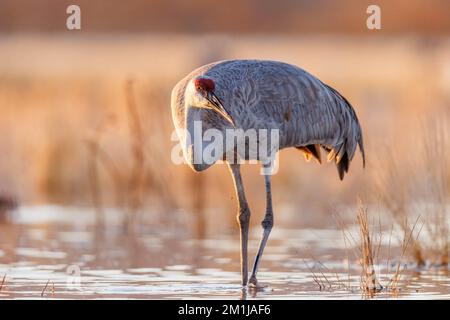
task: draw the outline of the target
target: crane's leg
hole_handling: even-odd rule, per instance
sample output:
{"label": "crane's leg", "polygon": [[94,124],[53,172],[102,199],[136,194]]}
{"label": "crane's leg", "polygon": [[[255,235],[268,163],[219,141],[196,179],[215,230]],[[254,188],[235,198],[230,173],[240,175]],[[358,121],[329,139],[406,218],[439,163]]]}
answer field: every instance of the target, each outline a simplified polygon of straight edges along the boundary
{"label": "crane's leg", "polygon": [[[255,287],[258,287],[258,285],[256,277],[258,269],[263,253],[265,247],[270,233],[273,226],[273,210],[272,206],[271,185],[271,176],[266,170],[265,177],[266,199],[266,213],[264,218],[262,222],[263,234],[255,260],[253,267],[252,272],[249,283]],[[268,165],[264,165],[264,169],[268,169]]]}
{"label": "crane's leg", "polygon": [[232,174],[238,200],[238,211],[237,220],[239,224],[240,228],[241,260],[241,265],[242,285],[246,286],[248,282],[248,236],[249,230],[250,212],[246,198],[244,193],[244,189],[242,180],[240,172],[240,164],[233,164],[229,163],[229,167]]}

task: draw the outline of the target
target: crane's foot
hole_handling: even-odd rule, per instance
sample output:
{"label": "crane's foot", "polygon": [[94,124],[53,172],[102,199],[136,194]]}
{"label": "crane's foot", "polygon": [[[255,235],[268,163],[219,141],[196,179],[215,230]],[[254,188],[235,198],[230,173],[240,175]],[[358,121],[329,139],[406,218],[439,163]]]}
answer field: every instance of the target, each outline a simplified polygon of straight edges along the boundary
{"label": "crane's foot", "polygon": [[249,289],[259,291],[261,291],[268,287],[267,285],[261,285],[257,280],[255,276],[252,276],[249,281],[248,285]]}

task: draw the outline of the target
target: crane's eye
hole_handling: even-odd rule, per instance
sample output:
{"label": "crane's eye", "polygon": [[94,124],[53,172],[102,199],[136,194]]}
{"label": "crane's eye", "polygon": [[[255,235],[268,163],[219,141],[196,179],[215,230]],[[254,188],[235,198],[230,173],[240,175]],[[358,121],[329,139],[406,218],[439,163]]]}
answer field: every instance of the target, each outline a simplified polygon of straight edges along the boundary
{"label": "crane's eye", "polygon": [[208,96],[207,95],[207,92],[202,88],[198,88],[197,91],[204,97]]}
{"label": "crane's eye", "polygon": [[205,90],[200,86],[198,85],[196,86],[195,87],[196,91],[202,94],[203,95]]}

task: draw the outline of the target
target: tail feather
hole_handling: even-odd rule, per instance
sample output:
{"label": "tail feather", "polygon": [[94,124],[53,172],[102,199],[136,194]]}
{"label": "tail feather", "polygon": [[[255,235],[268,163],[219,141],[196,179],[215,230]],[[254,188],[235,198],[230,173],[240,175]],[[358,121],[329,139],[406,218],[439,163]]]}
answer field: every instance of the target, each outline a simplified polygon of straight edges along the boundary
{"label": "tail feather", "polygon": [[321,158],[320,145],[316,144],[312,144],[310,145],[309,145],[297,147],[296,148],[302,151],[303,151],[305,159],[305,160],[309,162],[313,156],[321,165]]}
{"label": "tail feather", "polygon": [[342,156],[345,151],[345,142],[338,146],[331,149],[328,154],[327,158],[328,162],[333,161],[331,160],[336,160],[336,162],[339,162],[342,157]]}
{"label": "tail feather", "polygon": [[[331,117],[326,120],[333,121],[337,122],[337,128],[335,132],[329,133],[328,138],[324,140],[324,145],[314,144],[296,147],[303,151],[306,159],[309,160],[314,156],[320,163],[320,146],[328,152],[327,158],[328,162],[334,160],[338,171],[339,177],[342,181],[349,169],[349,165],[355,154],[356,149],[359,147],[362,156],[363,168],[365,167],[365,156],[362,133],[360,124],[356,114],[350,102],[335,89],[323,83],[330,96],[329,105],[330,110],[333,110]],[[317,137],[311,137],[311,141],[317,142]],[[330,116],[324,115],[325,117]]]}
{"label": "tail feather", "polygon": [[[346,150],[346,143],[342,143],[341,145],[335,148],[329,148],[325,146],[321,146],[317,144],[298,147],[295,147],[303,152],[306,160],[309,161],[314,157],[321,164],[321,158],[320,147],[324,148],[328,153],[328,161],[334,160],[337,168],[340,180],[343,180],[345,173],[348,173],[350,163],[350,159],[347,151]],[[362,153],[363,159],[363,167],[365,163],[364,154],[364,149],[362,145],[362,139],[357,143],[359,143],[360,149]]]}
{"label": "tail feather", "polygon": [[352,106],[348,100],[336,90],[328,85],[324,84],[330,91],[331,94],[334,98],[335,105],[340,106],[341,110],[346,110],[347,119],[343,124],[347,131],[346,133],[347,137],[344,137],[344,141],[337,145],[333,146],[329,146],[330,151],[328,157],[329,161],[335,159],[336,163],[338,166],[339,175],[342,179],[344,173],[348,171],[349,164],[353,157],[357,146],[358,145],[361,152],[363,163],[363,169],[365,166],[365,156],[361,126],[360,126],[358,118]]}
{"label": "tail feather", "polygon": [[347,152],[345,152],[339,162],[336,157],[336,164],[339,175],[340,180],[343,180],[345,173],[347,173],[348,172],[350,160],[349,160]]}
{"label": "tail feather", "polygon": [[361,132],[358,142],[359,149],[361,153],[363,164],[363,168],[365,168],[366,161],[365,157],[365,153],[364,149],[362,133]]}

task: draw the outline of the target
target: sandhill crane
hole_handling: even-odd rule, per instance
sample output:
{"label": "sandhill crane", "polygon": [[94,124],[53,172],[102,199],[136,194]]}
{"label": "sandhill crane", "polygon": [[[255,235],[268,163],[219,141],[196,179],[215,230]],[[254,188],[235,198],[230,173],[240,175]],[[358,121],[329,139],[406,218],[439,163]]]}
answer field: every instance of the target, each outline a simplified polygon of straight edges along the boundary
{"label": "sandhill crane", "polygon": [[[201,121],[203,131],[211,129],[221,132],[232,129],[274,129],[279,131],[279,140],[278,149],[293,147],[300,149],[308,160],[313,157],[321,163],[321,147],[328,152],[328,161],[334,160],[341,180],[347,171],[358,144],[365,164],[362,132],[356,114],[349,102],[338,92],[301,68],[283,62],[259,60],[231,60],[212,63],[196,69],[179,82],[172,90],[171,103],[173,120],[186,160],[193,170],[198,172],[206,169],[217,160],[225,159],[232,175],[238,202],[237,220],[240,227],[241,263],[242,286],[250,285],[258,287],[256,276],[263,252],[273,225],[273,213],[271,195],[271,176],[265,170],[266,212],[262,223],[263,233],[250,278],[248,282],[247,251],[250,212],[246,199],[240,171],[240,164],[235,160],[238,152],[235,144],[232,149],[225,149],[210,162],[195,161],[195,153],[206,148],[208,144],[203,141],[197,144],[186,136],[194,134],[194,121]],[[257,157],[265,168],[271,165],[271,158]],[[238,155],[246,160],[250,159],[248,151]],[[237,144],[246,142],[238,140]]]}

